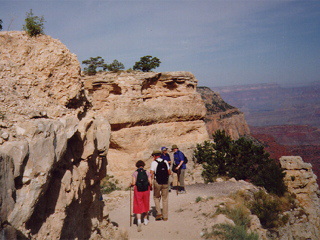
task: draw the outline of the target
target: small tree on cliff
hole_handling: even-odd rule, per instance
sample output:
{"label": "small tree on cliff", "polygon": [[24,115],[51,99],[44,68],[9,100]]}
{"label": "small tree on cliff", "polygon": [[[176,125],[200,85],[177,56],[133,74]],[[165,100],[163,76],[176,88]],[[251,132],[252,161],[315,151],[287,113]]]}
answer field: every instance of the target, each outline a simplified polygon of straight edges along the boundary
{"label": "small tree on cliff", "polygon": [[115,59],[111,64],[105,64],[105,67],[104,65],[103,70],[108,70],[113,72],[117,72],[124,69],[125,68],[123,64],[124,63],[122,63]]}
{"label": "small tree on cliff", "polygon": [[276,194],[280,196],[284,194],[286,190],[286,187],[283,179],[285,175],[282,168],[272,159],[269,158],[269,154],[265,152],[264,147],[255,145],[252,141],[245,138],[241,138],[235,141],[234,141],[223,131],[219,130],[213,134],[214,139],[214,143],[208,144],[209,143],[198,144],[194,154],[198,163],[202,163],[204,169],[202,175],[206,182],[213,182],[217,176],[224,176],[233,177],[237,179],[249,180],[255,185],[264,187],[268,191]]}
{"label": "small tree on cliff", "polygon": [[2,29],[2,23],[3,23],[2,19],[0,19],[0,32]]}
{"label": "small tree on cliff", "polygon": [[43,16],[40,17],[36,16],[33,15],[32,9],[29,10],[31,11],[26,13],[25,25],[23,25],[23,30],[27,32],[28,35],[32,37],[42,34],[44,34],[44,26],[43,26],[45,21]]}
{"label": "small tree on cliff", "polygon": [[148,72],[152,69],[159,67],[161,62],[157,57],[153,57],[149,55],[143,57],[142,58],[141,56],[140,61],[136,62],[134,66],[133,65],[133,70],[140,70],[144,72]]}
{"label": "small tree on cliff", "polygon": [[95,57],[90,57],[90,59],[82,61],[82,64],[84,64],[88,66],[84,68],[84,71],[89,75],[95,75],[97,72],[97,68],[101,67],[102,68],[104,69],[106,66],[106,65],[103,58],[99,56]]}

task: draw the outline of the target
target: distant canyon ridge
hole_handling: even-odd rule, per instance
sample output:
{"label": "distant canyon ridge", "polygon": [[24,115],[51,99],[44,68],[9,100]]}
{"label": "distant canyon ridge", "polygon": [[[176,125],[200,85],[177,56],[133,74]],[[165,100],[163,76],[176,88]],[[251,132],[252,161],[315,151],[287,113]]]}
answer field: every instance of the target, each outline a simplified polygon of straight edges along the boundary
{"label": "distant canyon ridge", "polygon": [[250,128],[251,134],[265,145],[267,150],[273,158],[278,159],[284,155],[296,155],[300,156],[307,162],[312,163],[314,171],[318,177],[318,184],[320,184],[320,87],[320,81],[303,85],[281,86],[277,84],[267,84],[245,85],[222,87],[217,88],[212,87],[213,90],[219,92],[225,101],[238,108],[243,112]]}

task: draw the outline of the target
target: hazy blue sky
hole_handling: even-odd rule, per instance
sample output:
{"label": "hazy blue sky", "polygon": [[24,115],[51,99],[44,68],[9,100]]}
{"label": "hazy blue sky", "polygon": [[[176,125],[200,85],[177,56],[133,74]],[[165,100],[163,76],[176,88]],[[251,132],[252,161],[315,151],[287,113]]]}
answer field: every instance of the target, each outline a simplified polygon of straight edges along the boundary
{"label": "hazy blue sky", "polygon": [[149,55],[158,57],[163,63],[154,71],[191,71],[199,81],[199,85],[214,87],[228,85],[274,82],[284,84],[292,83],[320,81],[320,1],[259,1],[225,0],[221,1],[151,0],[106,1],[92,0],[53,0],[31,1],[0,0],[0,17],[3,21],[3,30],[21,30],[27,12],[32,8],[34,15],[45,17],[45,33],[63,42],[71,51],[77,55],[80,62],[91,57],[101,56],[109,63],[116,59],[124,64],[126,69],[131,68],[142,56]]}

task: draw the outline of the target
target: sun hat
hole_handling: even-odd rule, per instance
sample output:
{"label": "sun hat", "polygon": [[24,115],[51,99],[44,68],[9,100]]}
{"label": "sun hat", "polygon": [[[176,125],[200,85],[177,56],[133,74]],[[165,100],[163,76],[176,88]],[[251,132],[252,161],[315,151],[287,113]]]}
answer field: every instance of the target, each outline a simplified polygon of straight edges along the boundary
{"label": "sun hat", "polygon": [[152,152],[152,156],[161,156],[161,151],[157,150],[155,150]]}
{"label": "sun hat", "polygon": [[172,144],[172,149],[178,149],[178,146],[174,144],[173,146]]}
{"label": "sun hat", "polygon": [[169,148],[165,147],[161,147],[161,151],[167,150]]}

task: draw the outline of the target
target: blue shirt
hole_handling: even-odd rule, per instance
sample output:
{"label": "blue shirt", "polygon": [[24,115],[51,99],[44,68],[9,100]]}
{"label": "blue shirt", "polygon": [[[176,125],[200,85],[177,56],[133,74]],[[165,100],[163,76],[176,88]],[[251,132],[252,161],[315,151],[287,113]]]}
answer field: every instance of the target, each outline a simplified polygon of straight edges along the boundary
{"label": "blue shirt", "polygon": [[[174,153],[174,160],[175,164],[179,165],[181,161],[184,161],[184,155],[179,149],[178,151]],[[186,169],[186,164],[183,163],[181,167],[181,169]]]}
{"label": "blue shirt", "polygon": [[[166,154],[162,154],[160,157],[168,162],[168,163],[171,162],[171,159],[169,154],[167,152]],[[171,163],[170,164],[171,166]]]}

